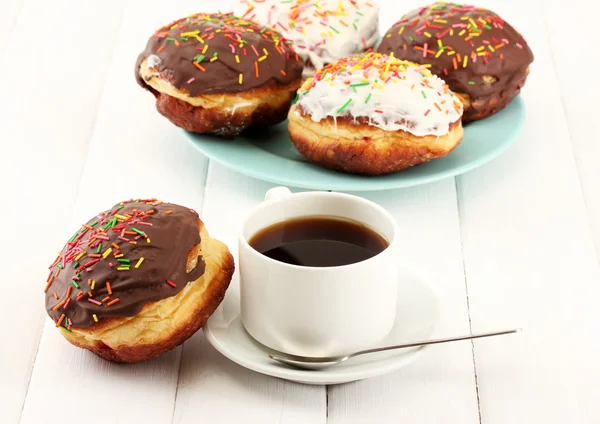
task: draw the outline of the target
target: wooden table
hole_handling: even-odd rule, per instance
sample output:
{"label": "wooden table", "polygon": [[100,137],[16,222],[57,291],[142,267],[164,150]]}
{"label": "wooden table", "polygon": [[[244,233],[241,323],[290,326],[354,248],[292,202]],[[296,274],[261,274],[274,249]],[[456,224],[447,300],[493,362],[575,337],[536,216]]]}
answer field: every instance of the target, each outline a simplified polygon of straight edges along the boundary
{"label": "wooden table", "polygon": [[[233,172],[205,158],[186,141],[184,135],[156,112],[150,95],[137,86],[132,75],[135,59],[153,30],[168,21],[203,9],[203,0],[156,1],[78,0],[0,0],[0,189],[2,230],[0,247],[2,334],[0,341],[0,424],[61,422],[110,423],[462,423],[600,423],[600,264],[600,149],[597,68],[600,63],[595,46],[598,13],[581,1],[483,1],[524,33],[536,54],[531,74],[522,95],[527,107],[527,124],[517,143],[492,163],[458,178],[413,188],[360,195],[384,205],[397,219],[403,231],[403,260],[430,279],[440,295],[442,320],[438,336],[522,326],[525,332],[515,336],[427,348],[419,360],[393,374],[345,385],[321,387],[296,384],[250,372],[221,356],[199,332],[185,344],[155,360],[133,366],[112,365],[66,343],[45,314],[42,293],[48,265],[69,234],[92,215],[125,198],[154,196],[199,210],[212,235],[223,240],[236,253],[236,231],[242,217],[272,185]],[[383,5],[382,29],[422,1],[388,2]],[[219,3],[204,1],[208,11]]]}

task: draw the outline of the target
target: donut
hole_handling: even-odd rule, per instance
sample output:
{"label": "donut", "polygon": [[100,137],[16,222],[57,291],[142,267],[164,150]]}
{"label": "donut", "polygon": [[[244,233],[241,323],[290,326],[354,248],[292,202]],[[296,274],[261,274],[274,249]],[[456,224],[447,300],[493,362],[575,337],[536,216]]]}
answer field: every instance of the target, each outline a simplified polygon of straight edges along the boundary
{"label": "donut", "polygon": [[363,52],[375,46],[379,38],[378,18],[379,8],[373,0],[319,0],[315,1],[301,0],[282,1],[278,0],[241,0],[234,5],[234,13],[268,26],[273,27],[282,32],[286,38],[293,41],[296,52],[301,56],[305,64],[304,77],[312,75],[314,70],[334,62],[340,58]]}
{"label": "donut", "polygon": [[494,12],[479,7],[441,2],[437,2],[429,6],[419,8],[405,15],[387,31],[378,49],[379,52],[387,54],[394,53],[396,57],[418,63],[430,65],[431,72],[443,78],[452,90],[462,98],[465,109],[463,122],[479,120],[494,114],[506,107],[519,92],[524,83],[529,72],[529,67],[533,60],[533,54],[523,37],[511,26]]}
{"label": "donut", "polygon": [[459,99],[440,78],[430,73],[425,67],[382,54],[370,52],[342,59],[317,71],[314,77],[305,81],[288,116],[288,127],[291,140],[302,155],[312,162],[331,169],[351,173],[375,175],[396,172],[449,154],[462,141],[463,133],[461,122],[463,107]]}
{"label": "donut", "polygon": [[279,32],[227,14],[207,14],[201,13],[182,18],[159,29],[150,38],[145,49],[138,57],[135,67],[136,79],[141,86],[154,94],[158,111],[176,125],[190,132],[232,136],[251,126],[264,126],[273,125],[284,120],[295,92],[301,83],[303,65],[289,41],[282,37]]}
{"label": "donut", "polygon": [[45,288],[45,305],[48,314],[65,338],[74,345],[91,351],[102,358],[113,362],[134,363],[155,357],[181,344],[199,329],[222,301],[234,271],[233,258],[225,244],[210,237],[197,213],[185,207],[152,199],[138,199],[119,203],[94,217],[75,232],[50,266],[50,271]]}

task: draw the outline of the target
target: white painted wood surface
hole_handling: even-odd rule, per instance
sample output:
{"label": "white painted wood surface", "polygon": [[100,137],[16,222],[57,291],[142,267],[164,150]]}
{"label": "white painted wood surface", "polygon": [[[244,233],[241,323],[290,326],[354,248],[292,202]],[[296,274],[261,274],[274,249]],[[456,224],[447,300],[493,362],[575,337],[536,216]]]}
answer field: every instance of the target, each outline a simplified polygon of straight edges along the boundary
{"label": "white painted wood surface", "polygon": [[[599,60],[588,53],[589,41],[595,39],[595,15],[582,1],[480,1],[521,29],[532,45],[536,59],[523,94],[528,114],[526,127],[517,144],[495,161],[464,176],[412,189],[360,194],[383,205],[395,215],[404,233],[403,261],[430,279],[440,296],[443,319],[438,336],[523,325],[525,332],[516,337],[463,343],[428,349],[418,361],[390,375],[328,388],[295,384],[250,372],[221,356],[199,332],[182,346],[155,360],[133,366],[117,366],[67,344],[45,317],[41,289],[45,267],[71,230],[98,211],[126,197],[155,196],[200,210],[212,236],[222,239],[236,254],[236,224],[272,185],[242,176],[206,159],[187,143],[183,135],[155,112],[151,96],[135,86],[132,64],[152,30],[165,22],[194,11],[216,9],[217,3],[187,0],[172,2],[146,1],[0,0],[0,80],[4,82],[0,114],[0,217],[3,223],[0,263],[2,270],[0,306],[5,323],[0,350],[0,424],[62,422],[66,411],[91,423],[195,423],[200,421],[258,423],[533,423],[600,423],[600,339],[596,334],[600,321],[600,255],[599,136],[587,127],[594,121],[599,89],[584,78],[585,66]],[[421,1],[383,2],[382,29]],[[563,37],[565,22],[576,23],[576,36]],[[110,161],[117,154],[127,163],[126,167]],[[118,175],[118,182],[106,183],[107,174]],[[100,399],[102,407],[92,408],[87,401]]]}
{"label": "white painted wood surface", "polygon": [[[523,28],[528,28],[528,40],[537,57],[532,71],[536,77],[529,80],[523,94],[528,112],[526,127],[519,143],[490,165],[458,178],[460,212],[466,277],[474,332],[506,325],[523,326],[524,333],[510,343],[476,343],[475,354],[478,378],[482,422],[491,424],[512,422],[575,423],[600,422],[600,405],[597,401],[600,390],[600,340],[597,332],[600,316],[596,301],[600,295],[600,271],[590,228],[590,222],[581,188],[570,132],[571,121],[566,119],[563,100],[571,94],[560,86],[574,88],[571,81],[575,77],[564,72],[559,84],[556,63],[569,59],[554,55],[548,44],[551,29],[543,20],[543,9],[540,1],[538,14],[520,17]],[[576,115],[593,104],[580,98],[580,103],[567,108],[570,114]],[[519,5],[502,4],[504,15],[519,17]],[[594,155],[591,143],[580,139],[581,154]],[[555,29],[569,17],[553,14]],[[592,203],[598,200],[598,192],[592,188],[588,198]],[[581,169],[581,176],[591,177],[593,171]],[[591,89],[587,93],[590,100],[600,93]],[[563,4],[560,8],[568,14],[570,9]],[[577,63],[571,58],[571,70]]]}
{"label": "white painted wood surface", "polygon": [[[577,22],[577,28],[582,30],[581,36],[595,39],[598,26],[597,19],[600,14],[600,4],[597,3],[578,8],[573,7],[565,8],[562,1],[552,0],[545,9],[546,18],[546,36],[550,43],[553,68],[558,81],[557,91],[561,97],[563,112],[567,122],[567,129],[586,203],[587,213],[592,229],[598,261],[600,261],[600,191],[597,186],[600,181],[600,168],[596,159],[600,157],[600,134],[594,128],[594,124],[598,122],[597,102],[599,91],[599,87],[588,84],[585,79],[574,74],[578,68],[588,69],[592,72],[600,66],[600,57],[586,50],[583,43],[565,35],[565,26],[567,22]],[[556,166],[563,166],[559,161]]]}
{"label": "white painted wood surface", "polygon": [[73,209],[78,193],[90,139],[94,131],[97,111],[108,69],[119,31],[122,7],[118,2],[63,0],[54,2],[40,2],[24,1],[7,41],[0,38],[0,79],[3,83],[0,107],[0,196],[2,200],[0,219],[4,224],[1,244],[12,252],[2,251],[4,273],[0,285],[5,293],[0,302],[6,324],[0,345],[0,423],[18,422],[38,347],[42,325],[46,320],[38,282],[46,280],[48,260],[64,242],[64,235],[73,230]]}
{"label": "white painted wood surface", "polygon": [[3,0],[0,3],[0,7],[2,11],[0,14],[0,54],[3,52],[7,42],[13,30],[22,7],[23,1],[21,0]]}

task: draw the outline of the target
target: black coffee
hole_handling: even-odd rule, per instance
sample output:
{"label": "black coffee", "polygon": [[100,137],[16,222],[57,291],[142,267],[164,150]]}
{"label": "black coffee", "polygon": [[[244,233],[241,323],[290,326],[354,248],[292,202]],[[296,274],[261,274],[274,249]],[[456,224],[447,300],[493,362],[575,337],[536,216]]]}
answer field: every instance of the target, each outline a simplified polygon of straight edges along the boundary
{"label": "black coffee", "polygon": [[363,261],[372,257],[383,251],[389,244],[384,238],[374,231],[357,222],[334,217],[320,216],[297,218],[272,225],[260,231],[250,239],[249,244],[257,251],[269,257],[278,261],[301,266],[322,267],[341,266]]}

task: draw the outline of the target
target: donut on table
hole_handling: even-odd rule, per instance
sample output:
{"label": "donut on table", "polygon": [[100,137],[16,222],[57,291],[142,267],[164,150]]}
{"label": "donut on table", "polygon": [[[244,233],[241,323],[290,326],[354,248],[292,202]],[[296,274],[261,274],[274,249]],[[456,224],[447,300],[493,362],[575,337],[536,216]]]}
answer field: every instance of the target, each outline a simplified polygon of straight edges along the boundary
{"label": "donut on table", "polygon": [[463,135],[461,120],[463,105],[440,78],[431,74],[425,67],[377,53],[367,53],[343,59],[316,72],[314,77],[307,80],[300,89],[298,98],[288,115],[288,127],[292,141],[301,153],[311,161],[329,168],[346,172],[375,175],[394,172],[447,155],[459,144]]}
{"label": "donut on table", "polygon": [[148,199],[120,203],[88,221],[71,238],[52,263],[45,290],[45,302],[47,311],[64,337],[72,344],[89,350],[108,361],[134,363],[152,358],[182,343],[199,329],[222,301],[234,270],[233,258],[224,244],[210,236],[196,212],[181,206]]}
{"label": "donut on table", "polygon": [[189,16],[162,27],[150,38],[144,51],[139,55],[135,68],[136,79],[140,85],[154,94],[158,111],[176,125],[190,132],[207,133],[228,136],[236,135],[247,127],[273,125],[284,120],[295,92],[301,83],[303,64],[288,41],[275,30],[260,26],[250,21],[223,14],[201,14]]}
{"label": "donut on table", "polygon": [[290,0],[286,1],[276,0],[239,0],[234,9],[235,14],[279,30],[288,39],[293,41],[295,49],[305,62],[305,76],[310,76],[315,70],[333,62],[339,58],[363,52],[375,46],[379,37],[378,18],[379,8],[374,0]]}
{"label": "donut on table", "polygon": [[431,5],[414,10],[405,15],[387,31],[378,49],[379,52],[387,54],[394,53],[396,57],[431,66],[431,72],[443,78],[454,92],[460,95],[465,107],[463,122],[473,121],[492,115],[507,106],[518,93],[524,84],[533,60],[533,55],[525,40],[513,27],[492,11],[477,7],[443,2],[437,2]]}

